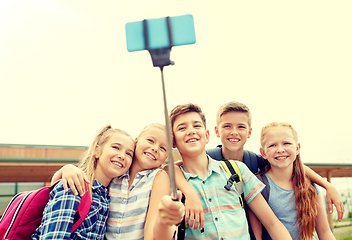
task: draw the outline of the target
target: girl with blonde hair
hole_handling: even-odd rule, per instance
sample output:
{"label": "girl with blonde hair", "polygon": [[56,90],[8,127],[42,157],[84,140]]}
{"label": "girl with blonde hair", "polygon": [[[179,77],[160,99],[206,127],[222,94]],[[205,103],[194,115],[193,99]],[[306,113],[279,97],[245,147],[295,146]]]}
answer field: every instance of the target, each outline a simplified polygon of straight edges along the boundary
{"label": "girl with blonde hair", "polygon": [[89,181],[87,194],[91,194],[92,202],[89,212],[86,217],[76,230],[71,233],[75,217],[75,212],[82,198],[74,194],[71,189],[65,190],[62,181],[56,184],[50,194],[50,198],[44,210],[41,224],[32,236],[32,239],[99,239],[104,236],[106,229],[106,221],[109,211],[109,205],[108,186],[112,179],[125,173],[130,167],[134,153],[135,143],[132,137],[127,133],[119,129],[114,129],[109,125],[102,128],[95,137],[93,142],[79,162],[79,168],[86,174]]}
{"label": "girl with blonde hair", "polygon": [[[110,212],[107,219],[107,230],[105,235],[105,239],[127,239],[131,240],[166,239],[172,239],[177,223],[181,222],[184,215],[184,205],[180,202],[172,201],[170,194],[170,184],[168,174],[160,168],[167,158],[166,137],[165,126],[158,123],[153,123],[146,126],[135,140],[136,146],[133,161],[129,171],[113,179],[109,187],[110,205]],[[63,178],[72,188],[84,185],[88,180],[82,171],[71,165],[66,165],[54,175],[53,179]],[[161,202],[169,207],[167,211],[159,211],[158,207]]]}

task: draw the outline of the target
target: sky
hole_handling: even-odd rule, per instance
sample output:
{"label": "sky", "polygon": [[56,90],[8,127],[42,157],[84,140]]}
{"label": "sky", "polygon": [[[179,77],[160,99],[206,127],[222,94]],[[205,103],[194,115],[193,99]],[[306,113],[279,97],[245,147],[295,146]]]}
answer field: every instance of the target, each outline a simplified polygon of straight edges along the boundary
{"label": "sky", "polygon": [[[291,123],[298,133],[303,161],[307,163],[352,163],[350,152],[352,145],[352,98],[351,94],[352,64],[351,1],[239,1],[227,0],[217,1],[201,0],[187,1],[149,0],[122,1],[110,0],[97,1],[39,0],[0,0],[0,143],[13,144],[57,145],[71,145],[86,146],[90,144],[95,134],[103,125],[110,124],[115,128],[122,128],[136,138],[145,125],[154,122],[165,123],[160,69],[153,67],[148,51],[128,52],[126,46],[125,23],[146,19],[192,14],[194,19],[196,44],[172,47],[171,58],[176,65],[165,67],[164,74],[168,111],[179,104],[191,102],[199,105],[205,113],[210,136],[209,149],[221,143],[214,133],[216,112],[220,106],[230,101],[240,101],[250,108],[253,116],[252,135],[246,144],[245,149],[259,152],[259,136],[262,126],[273,121],[285,121]],[[339,179],[345,182],[349,179]]]}

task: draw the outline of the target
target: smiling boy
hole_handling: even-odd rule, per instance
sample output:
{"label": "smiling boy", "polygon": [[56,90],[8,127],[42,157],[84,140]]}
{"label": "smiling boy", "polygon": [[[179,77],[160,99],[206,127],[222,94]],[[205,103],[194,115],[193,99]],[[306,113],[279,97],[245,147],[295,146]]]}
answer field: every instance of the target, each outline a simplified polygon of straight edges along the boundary
{"label": "smiling boy", "polygon": [[[206,128],[206,122],[205,117],[199,106],[191,103],[177,106],[171,111],[170,116],[171,124],[174,137],[174,144],[178,149],[181,155],[183,162],[182,170],[184,176],[188,182],[197,192],[200,197],[205,219],[203,230],[186,228],[185,239],[250,239],[245,212],[240,203],[239,198],[239,194],[233,185],[230,192],[223,187],[227,183],[228,175],[224,170],[219,162],[207,156],[205,149],[206,144],[209,142],[209,132]],[[292,239],[284,226],[275,216],[260,193],[264,186],[249,170],[243,163],[237,161],[244,183],[244,193],[245,201],[264,226],[268,227],[268,231],[271,235],[273,239]]]}
{"label": "smiling boy", "polygon": [[[231,101],[221,106],[217,113],[215,131],[217,137],[220,138],[222,145],[220,145],[215,148],[207,150],[207,154],[216,160],[231,159],[241,161],[246,164],[249,169],[255,174],[259,172],[263,172],[267,163],[262,156],[250,151],[244,149],[244,145],[251,135],[252,131],[251,122],[252,124],[252,115],[250,110],[245,104],[235,101]],[[329,212],[332,213],[333,208],[331,204],[335,204],[338,215],[338,220],[341,221],[344,211],[343,203],[335,187],[311,169],[304,165],[304,167],[307,177],[315,183],[326,189],[326,195]]]}

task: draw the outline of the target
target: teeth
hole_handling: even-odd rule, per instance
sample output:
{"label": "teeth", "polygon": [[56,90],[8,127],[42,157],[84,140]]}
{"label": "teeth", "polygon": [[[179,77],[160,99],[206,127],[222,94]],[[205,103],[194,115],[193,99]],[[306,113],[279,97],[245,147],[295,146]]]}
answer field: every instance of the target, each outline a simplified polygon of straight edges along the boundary
{"label": "teeth", "polygon": [[285,156],[281,156],[283,157],[277,157],[277,159],[281,160],[282,159],[286,159],[288,157]]}
{"label": "teeth", "polygon": [[154,160],[156,160],[156,159],[153,155],[149,153],[145,153],[145,154]]}
{"label": "teeth", "polygon": [[117,162],[112,162],[113,164],[121,168],[124,166],[120,163],[118,162]]}
{"label": "teeth", "polygon": [[186,142],[196,142],[198,140],[196,139],[191,139]]}
{"label": "teeth", "polygon": [[229,139],[230,142],[239,142],[241,140],[237,139]]}

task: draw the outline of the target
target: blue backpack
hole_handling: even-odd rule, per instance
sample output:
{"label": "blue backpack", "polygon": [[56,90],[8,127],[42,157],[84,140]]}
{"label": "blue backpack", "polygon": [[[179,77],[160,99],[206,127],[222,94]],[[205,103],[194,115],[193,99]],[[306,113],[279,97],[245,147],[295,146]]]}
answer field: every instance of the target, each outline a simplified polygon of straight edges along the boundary
{"label": "blue backpack", "polygon": [[265,188],[262,192],[261,191],[262,195],[267,202],[269,201],[270,186],[268,182],[268,180],[265,174],[259,174],[261,175],[257,175],[257,177],[261,182],[265,184]]}
{"label": "blue backpack", "polygon": [[[243,161],[250,170],[252,173],[257,174],[263,167],[265,165],[263,160],[261,156],[258,155],[251,151],[245,150],[243,150]],[[224,158],[222,154],[222,145],[218,145],[216,148],[210,149],[209,149],[206,151],[209,156],[214,159],[219,161],[224,160]]]}

